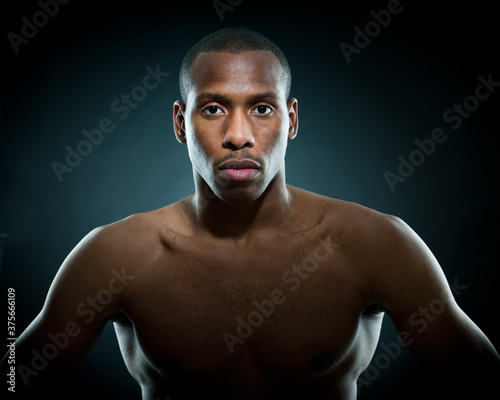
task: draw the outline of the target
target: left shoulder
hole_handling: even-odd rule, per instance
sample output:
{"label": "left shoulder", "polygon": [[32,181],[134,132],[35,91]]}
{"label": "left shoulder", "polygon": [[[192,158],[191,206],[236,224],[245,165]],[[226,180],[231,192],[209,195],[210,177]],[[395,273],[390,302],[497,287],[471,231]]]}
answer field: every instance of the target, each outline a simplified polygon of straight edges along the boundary
{"label": "left shoulder", "polygon": [[[373,291],[375,296],[382,298],[398,290],[396,288],[423,287],[419,284],[435,286],[435,290],[441,291],[447,284],[445,277],[437,261],[425,243],[410,226],[397,216],[386,214],[353,202],[335,199],[307,192],[303,195],[308,198],[316,216],[322,220],[324,229],[333,235],[335,242],[339,244],[350,265],[360,273]],[[398,297],[404,293],[397,293]]]}
{"label": "left shoulder", "polygon": [[377,247],[384,246],[385,243],[390,244],[395,240],[403,242],[412,242],[418,238],[413,230],[401,219],[394,215],[386,214],[354,202],[332,198],[303,190],[294,188],[295,191],[301,199],[299,208],[302,210],[309,209],[311,218],[321,219],[325,225],[329,227],[332,231],[341,232],[346,241],[353,242],[365,246],[369,246],[373,245]]}

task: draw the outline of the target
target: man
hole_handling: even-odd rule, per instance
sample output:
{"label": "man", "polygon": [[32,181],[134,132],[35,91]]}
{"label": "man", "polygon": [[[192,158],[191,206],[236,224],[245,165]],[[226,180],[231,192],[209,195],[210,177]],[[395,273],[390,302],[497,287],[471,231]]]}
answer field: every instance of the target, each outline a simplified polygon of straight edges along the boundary
{"label": "man", "polygon": [[[369,364],[376,347],[384,312],[391,318],[411,354],[447,392],[485,394],[500,370],[500,360],[490,341],[456,304],[437,261],[416,234],[402,220],[354,204],[317,195],[285,184],[285,155],[287,142],[295,138],[298,128],[298,101],[289,97],[291,82],[290,68],[282,52],[266,38],[247,29],[234,28],[217,31],[201,40],[188,52],[181,67],[180,82],[182,101],[174,102],[173,119],[176,139],[186,144],[193,168],[196,193],[159,210],[136,215],[93,231],[70,253],[54,280],[42,311],[16,343],[18,389],[32,386],[76,365],[92,346],[108,321],[113,321],[126,366],[141,387],[144,400],[209,397],[221,399],[306,398],[356,399],[356,380]],[[428,307],[438,310],[425,327],[409,316]]]}

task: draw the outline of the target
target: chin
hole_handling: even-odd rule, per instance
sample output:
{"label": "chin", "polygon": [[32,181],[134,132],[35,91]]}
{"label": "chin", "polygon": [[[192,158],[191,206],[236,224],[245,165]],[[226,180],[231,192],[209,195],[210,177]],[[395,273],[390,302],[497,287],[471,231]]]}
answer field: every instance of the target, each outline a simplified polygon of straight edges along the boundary
{"label": "chin", "polygon": [[261,180],[249,181],[243,182],[223,180],[218,177],[210,185],[213,193],[222,201],[229,204],[242,204],[254,202],[260,197],[265,190],[263,187]]}
{"label": "chin", "polygon": [[226,203],[233,204],[246,204],[251,203],[259,199],[264,191],[259,189],[253,185],[243,187],[227,187],[219,190],[216,196]]}
{"label": "chin", "polygon": [[225,192],[220,194],[219,198],[226,203],[231,204],[246,204],[251,203],[257,200],[261,196],[252,192],[244,191],[233,191],[230,193]]}

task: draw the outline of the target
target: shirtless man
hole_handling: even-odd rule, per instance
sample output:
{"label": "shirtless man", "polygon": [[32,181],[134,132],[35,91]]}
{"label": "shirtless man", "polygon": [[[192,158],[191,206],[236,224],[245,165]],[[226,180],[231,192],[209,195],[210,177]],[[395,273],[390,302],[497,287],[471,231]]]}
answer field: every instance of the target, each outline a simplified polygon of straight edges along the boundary
{"label": "shirtless man", "polygon": [[[192,164],[196,191],[193,195],[158,210],[136,215],[90,232],[67,257],[55,278],[42,311],[16,342],[18,391],[77,365],[100,335],[106,323],[113,321],[126,366],[141,387],[143,400],[207,398],[228,399],[299,398],[356,399],[356,380],[369,364],[377,345],[384,311],[391,318],[411,354],[432,377],[436,371],[446,391],[485,390],[500,373],[500,358],[491,343],[455,302],[439,264],[421,239],[401,220],[352,203],[328,198],[286,185],[284,158],[288,141],[295,138],[298,128],[298,101],[289,97],[291,81],[289,67],[281,51],[271,42],[255,32],[236,28],[216,32],[200,41],[186,54],[180,76],[182,101],[175,101],[173,112],[174,131],[178,141],[186,144]],[[432,304],[441,311],[424,329],[410,317],[413,313]]]}

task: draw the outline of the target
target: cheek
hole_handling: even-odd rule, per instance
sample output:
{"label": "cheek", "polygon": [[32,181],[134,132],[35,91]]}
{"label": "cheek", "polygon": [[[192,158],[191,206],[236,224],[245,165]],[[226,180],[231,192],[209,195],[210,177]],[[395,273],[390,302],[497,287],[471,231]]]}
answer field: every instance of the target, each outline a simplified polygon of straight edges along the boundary
{"label": "cheek", "polygon": [[186,121],[186,138],[188,149],[189,155],[192,161],[204,156],[204,149],[206,145],[204,138],[208,137],[207,135],[201,134],[202,130],[200,126],[195,122],[191,120]]}
{"label": "cheek", "polygon": [[188,154],[192,164],[194,165],[198,165],[200,163],[203,158],[204,152],[203,154],[202,147],[196,141],[191,138],[190,137],[187,141]]}
{"label": "cheek", "polygon": [[288,126],[287,127],[286,121],[282,121],[279,125],[278,123],[269,129],[269,134],[262,136],[265,138],[269,138],[266,144],[266,146],[271,152],[277,154],[275,155],[283,156],[287,146],[288,138],[287,130]]}
{"label": "cheek", "polygon": [[279,135],[275,135],[272,139],[267,140],[264,145],[267,150],[267,172],[271,175],[269,176],[274,176],[284,165],[284,160],[286,152],[287,144],[287,136],[283,132]]}
{"label": "cheek", "polygon": [[192,164],[196,167],[197,166],[203,166],[209,163],[207,154],[209,154],[209,151],[207,151],[207,145],[201,138],[196,135],[192,134],[187,140],[188,153]]}
{"label": "cheek", "polygon": [[213,163],[217,157],[217,150],[220,145],[217,141],[218,136],[211,127],[203,126],[194,122],[192,122],[186,126],[186,138],[189,157],[194,168],[198,172],[206,179],[208,179],[208,175],[212,169]]}

